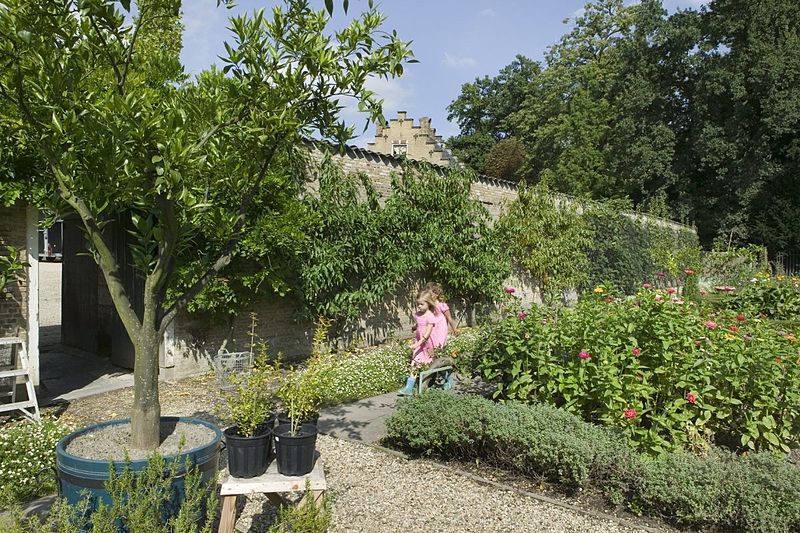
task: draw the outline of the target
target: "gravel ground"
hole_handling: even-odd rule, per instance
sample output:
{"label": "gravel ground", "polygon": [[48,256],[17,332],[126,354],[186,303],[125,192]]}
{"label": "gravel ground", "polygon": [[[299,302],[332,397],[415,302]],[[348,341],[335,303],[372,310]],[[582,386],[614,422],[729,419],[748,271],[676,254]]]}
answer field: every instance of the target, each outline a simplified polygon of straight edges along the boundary
{"label": "gravel ground", "polygon": [[[558,532],[616,532],[643,531],[621,526],[616,522],[597,518],[516,493],[477,482],[426,461],[409,460],[360,444],[320,435],[317,445],[324,461],[329,493],[333,499],[333,523],[331,532],[392,532],[403,531],[426,532],[504,532],[513,531]],[[275,510],[263,496],[248,498],[237,522],[238,531],[264,532],[274,519]]]}
{"label": "gravel ground", "polygon": [[[645,529],[624,527],[617,523],[474,480],[466,476],[451,472],[445,467],[423,460],[409,460],[363,444],[319,436],[317,446],[323,457],[329,490],[332,497],[333,532],[395,532],[399,531],[474,532],[512,531],[551,532],[607,532],[640,531]],[[174,383],[160,383],[162,414],[181,416],[192,415],[220,424],[216,416],[219,390],[213,374],[208,374]],[[77,427],[127,415],[132,401],[132,388],[72,401],[68,405],[46,408],[45,412]],[[275,519],[276,511],[266,498],[261,495],[239,499],[238,531],[265,532]],[[220,476],[223,480],[228,472],[222,471]],[[226,467],[224,453],[221,468]]]}

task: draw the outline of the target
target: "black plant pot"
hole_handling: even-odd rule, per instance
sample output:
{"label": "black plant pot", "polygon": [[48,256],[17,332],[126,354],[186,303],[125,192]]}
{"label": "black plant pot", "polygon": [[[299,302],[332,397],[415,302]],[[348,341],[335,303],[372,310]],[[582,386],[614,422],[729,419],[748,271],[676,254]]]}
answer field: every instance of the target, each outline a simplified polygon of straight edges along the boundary
{"label": "black plant pot", "polygon": [[256,435],[248,437],[240,435],[236,426],[226,429],[224,433],[228,457],[228,465],[231,476],[239,478],[252,478],[263,474],[274,457],[272,450],[272,429],[263,424],[257,427]]}
{"label": "black plant pot", "polygon": [[[311,424],[315,426],[317,425],[319,417],[319,412],[315,412],[305,419],[300,421],[301,424]],[[282,412],[277,415],[277,420],[276,424],[278,425],[291,424],[291,420],[288,414],[284,412]]]}
{"label": "black plant pot", "polygon": [[296,435],[291,435],[291,424],[282,424],[273,429],[278,473],[288,476],[299,476],[307,474],[313,470],[315,459],[315,446],[318,432],[316,425],[306,424],[301,425]]}

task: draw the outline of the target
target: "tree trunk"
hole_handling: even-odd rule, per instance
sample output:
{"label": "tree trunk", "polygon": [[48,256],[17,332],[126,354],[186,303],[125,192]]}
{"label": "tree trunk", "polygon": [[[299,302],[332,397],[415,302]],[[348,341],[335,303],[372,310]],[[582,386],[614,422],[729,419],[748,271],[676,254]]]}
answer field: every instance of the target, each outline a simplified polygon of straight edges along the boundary
{"label": "tree trunk", "polygon": [[154,450],[160,445],[160,417],[161,413],[159,397],[158,382],[159,365],[158,360],[161,337],[157,329],[145,321],[133,342],[135,355],[134,374],[134,399],[131,416],[132,430],[132,439],[131,446],[135,449]]}

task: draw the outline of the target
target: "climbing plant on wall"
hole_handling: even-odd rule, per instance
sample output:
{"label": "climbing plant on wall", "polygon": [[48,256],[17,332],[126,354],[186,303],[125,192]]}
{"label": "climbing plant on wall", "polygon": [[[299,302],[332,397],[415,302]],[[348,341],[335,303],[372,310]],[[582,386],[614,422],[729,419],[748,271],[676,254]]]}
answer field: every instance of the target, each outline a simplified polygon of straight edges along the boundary
{"label": "climbing plant on wall", "polygon": [[470,193],[471,175],[460,171],[438,172],[431,168],[409,165],[393,177],[391,193],[383,206],[368,177],[364,175],[346,175],[327,158],[319,170],[319,193],[307,196],[307,209],[318,217],[309,235],[308,245],[300,258],[300,298],[306,315],[339,318],[360,316],[367,307],[377,304],[398,291],[404,281],[411,279],[432,279],[444,285],[450,298],[464,299],[468,304],[491,298],[500,288],[509,271],[509,265],[497,241],[488,212]]}
{"label": "climbing plant on wall", "polygon": [[592,245],[592,233],[586,219],[578,213],[577,204],[567,197],[554,195],[543,185],[528,187],[521,183],[518,192],[518,199],[512,203],[498,222],[498,229],[513,258],[514,263],[521,267],[538,281],[543,299],[548,304],[554,304],[565,290],[581,286],[587,278],[589,262],[586,250]]}

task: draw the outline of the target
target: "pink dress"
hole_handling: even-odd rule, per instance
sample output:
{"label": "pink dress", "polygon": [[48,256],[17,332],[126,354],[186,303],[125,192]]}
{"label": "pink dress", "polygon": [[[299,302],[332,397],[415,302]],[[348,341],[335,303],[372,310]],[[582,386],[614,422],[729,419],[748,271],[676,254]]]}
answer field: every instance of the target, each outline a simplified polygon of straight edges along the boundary
{"label": "pink dress", "polygon": [[412,363],[415,367],[432,362],[432,351],[434,347],[433,338],[433,330],[435,329],[436,319],[435,315],[428,310],[421,314],[419,312],[415,313],[416,326],[416,340],[420,340],[425,333],[429,324],[434,325],[430,337],[420,346],[414,351]]}
{"label": "pink dress", "polygon": [[431,336],[435,349],[441,347],[447,344],[448,336],[448,327],[447,320],[444,313],[449,310],[449,306],[443,302],[437,302],[438,312],[434,317],[435,321],[433,330]]}

